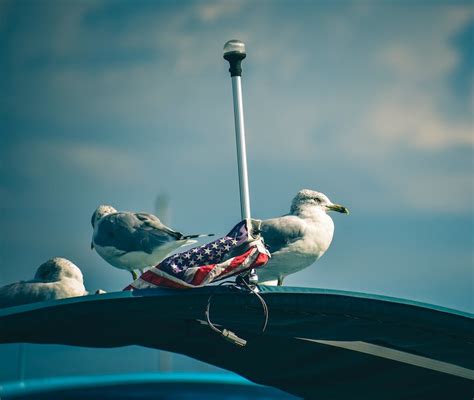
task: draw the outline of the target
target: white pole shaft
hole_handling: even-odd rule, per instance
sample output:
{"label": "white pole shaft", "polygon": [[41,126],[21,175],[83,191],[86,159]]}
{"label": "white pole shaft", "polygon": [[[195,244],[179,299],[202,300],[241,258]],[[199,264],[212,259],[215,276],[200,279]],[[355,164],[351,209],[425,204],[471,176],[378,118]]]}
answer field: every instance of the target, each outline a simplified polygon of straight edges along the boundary
{"label": "white pole shaft", "polygon": [[241,213],[242,219],[251,219],[248,177],[246,149],[244,120],[241,81],[241,76],[232,76],[232,83],[234,112],[237,153],[238,169],[240,193]]}

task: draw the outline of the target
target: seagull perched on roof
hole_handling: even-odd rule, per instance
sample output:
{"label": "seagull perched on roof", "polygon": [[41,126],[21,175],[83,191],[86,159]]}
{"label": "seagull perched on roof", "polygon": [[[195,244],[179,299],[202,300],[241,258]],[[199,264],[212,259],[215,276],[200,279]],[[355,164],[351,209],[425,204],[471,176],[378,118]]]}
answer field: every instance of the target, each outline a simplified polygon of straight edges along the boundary
{"label": "seagull perched on roof", "polygon": [[299,190],[292,202],[290,213],[281,217],[261,221],[260,232],[272,256],[267,264],[256,271],[259,278],[259,283],[269,285],[282,285],[285,276],[299,271],[310,266],[326,252],[332,241],[334,230],[334,222],[326,212],[333,211],[348,214],[348,209],[340,205],[332,203],[327,196],[322,193],[307,189]]}
{"label": "seagull perched on roof", "polygon": [[110,205],[101,205],[94,211],[91,221],[94,230],[90,249],[95,249],[102,258],[114,267],[130,271],[135,281],[138,276],[135,270],[143,271],[145,268],[157,265],[173,251],[180,247],[191,244],[196,242],[195,238],[209,236],[214,234],[206,234],[184,235],[166,226],[155,215],[147,213],[125,212],[119,212]]}
{"label": "seagull perched on roof", "polygon": [[67,259],[57,257],[49,260],[42,264],[37,270],[34,279],[27,281],[22,281],[10,284],[0,288],[0,307],[7,307],[35,302],[79,296],[83,296],[88,294],[84,286],[82,272],[77,266]]}

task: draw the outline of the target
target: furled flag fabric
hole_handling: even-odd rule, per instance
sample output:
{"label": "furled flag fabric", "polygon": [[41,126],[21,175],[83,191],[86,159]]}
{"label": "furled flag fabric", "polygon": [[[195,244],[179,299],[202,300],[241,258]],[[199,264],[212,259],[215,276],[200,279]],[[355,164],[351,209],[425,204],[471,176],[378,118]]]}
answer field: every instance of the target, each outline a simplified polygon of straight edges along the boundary
{"label": "furled flag fabric", "polygon": [[[160,287],[177,288],[183,289],[201,287],[215,281],[224,279],[252,268],[257,268],[265,264],[270,256],[260,236],[253,234],[249,228],[251,221],[243,220],[232,229],[228,235],[203,246],[196,247],[188,251],[173,255],[165,259],[159,264],[148,270],[123,290],[131,290]],[[253,225],[257,224],[261,221],[253,220]]]}

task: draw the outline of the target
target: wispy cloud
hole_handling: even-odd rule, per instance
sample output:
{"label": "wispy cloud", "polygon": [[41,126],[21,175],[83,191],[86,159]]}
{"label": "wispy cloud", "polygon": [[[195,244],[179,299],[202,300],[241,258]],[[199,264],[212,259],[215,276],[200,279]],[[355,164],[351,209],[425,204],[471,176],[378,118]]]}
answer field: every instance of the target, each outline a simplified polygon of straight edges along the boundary
{"label": "wispy cloud", "polygon": [[438,111],[432,96],[419,96],[414,92],[406,93],[388,96],[383,103],[376,105],[369,116],[369,128],[385,148],[386,151],[400,144],[405,145],[411,145],[422,150],[443,149],[454,146],[470,146],[474,144],[473,128],[471,121],[463,121],[451,120]]}
{"label": "wispy cloud", "polygon": [[197,8],[199,16],[203,22],[213,22],[227,16],[234,17],[234,18],[247,6],[248,2],[243,0],[239,1],[221,1],[215,0],[213,1],[209,1],[206,3],[199,4],[198,2]]}
{"label": "wispy cloud", "polygon": [[[182,157],[190,164],[204,158],[202,154],[220,140],[233,147],[230,91],[225,62],[221,58],[222,45],[228,38],[239,37],[248,41],[249,59],[245,61],[244,89],[250,159],[257,159],[283,174],[290,166],[299,174],[337,162],[347,168],[355,164],[368,182],[376,182],[374,201],[391,197],[393,189],[389,182],[403,182],[400,172],[392,169],[393,160],[403,160],[405,149],[418,153],[420,170],[425,155],[473,146],[472,117],[445,107],[452,95],[449,78],[458,65],[461,56],[451,39],[473,19],[472,6],[411,6],[408,14],[405,7],[369,2],[350,3],[343,9],[335,5],[324,4],[317,7],[303,2],[288,8],[286,3],[211,1],[185,3],[179,7],[166,7],[160,3],[147,3],[142,7],[112,2],[46,3],[35,11],[44,14],[41,25],[22,18],[9,38],[11,67],[4,102],[9,116],[41,126],[43,132],[64,141],[62,149],[39,149],[68,155],[72,164],[90,170],[99,169],[101,155],[108,163],[123,157],[125,166],[139,159],[139,149],[128,144],[134,142],[150,154],[155,149],[163,163]],[[406,192],[419,199],[411,206],[438,209],[445,207],[432,199],[431,192],[407,185]],[[423,171],[424,180],[447,186],[459,181],[458,176]],[[217,163],[227,160],[229,152],[222,150],[214,153],[212,160]],[[140,167],[139,163],[129,168],[116,167],[123,174]],[[110,154],[109,140],[119,153]],[[66,149],[69,137],[76,150]]]}
{"label": "wispy cloud", "polygon": [[461,31],[467,24],[472,23],[474,14],[470,7],[452,7],[447,9],[441,8],[436,19],[436,29],[429,29],[429,35],[414,35],[410,31],[401,33],[395,40],[399,42],[390,44],[378,53],[378,61],[390,76],[390,81],[382,85],[382,89],[367,116],[368,128],[374,136],[391,148],[399,144],[410,144],[422,150],[441,149],[453,146],[474,145],[474,137],[472,133],[472,118],[468,115],[451,115],[445,106],[446,98],[450,96],[449,78],[458,66],[461,56],[453,44],[453,37]]}
{"label": "wispy cloud", "polygon": [[60,172],[71,177],[82,176],[92,184],[106,181],[125,184],[136,177],[144,169],[134,154],[122,149],[117,149],[112,146],[100,145],[93,143],[76,142],[69,140],[34,140],[22,141],[14,144],[5,151],[3,155],[9,165],[16,173],[29,180],[47,181]]}

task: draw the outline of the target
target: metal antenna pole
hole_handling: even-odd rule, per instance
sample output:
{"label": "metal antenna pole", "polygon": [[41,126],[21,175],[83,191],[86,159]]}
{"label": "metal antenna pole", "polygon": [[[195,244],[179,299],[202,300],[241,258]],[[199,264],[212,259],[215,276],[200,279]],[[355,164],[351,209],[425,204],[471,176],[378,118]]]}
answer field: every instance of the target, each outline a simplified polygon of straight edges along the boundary
{"label": "metal antenna pole", "polygon": [[[224,53],[223,57],[229,62],[230,66],[229,70],[232,81],[235,126],[237,153],[238,168],[240,195],[241,211],[241,218],[249,221],[249,229],[251,229],[251,220],[250,203],[248,177],[244,123],[241,80],[241,75],[242,71],[241,64],[242,60],[246,57],[245,45],[242,41],[236,40],[230,40],[224,44]],[[248,282],[245,286],[251,285],[254,291],[258,291],[255,285],[259,282],[255,269],[251,269],[244,279]]]}
{"label": "metal antenna pole", "polygon": [[238,40],[230,40],[224,46],[224,58],[229,62],[230,66],[229,73],[230,71],[232,82],[235,128],[236,138],[239,182],[240,192],[241,214],[242,219],[251,219],[248,177],[246,152],[245,133],[242,98],[241,77],[242,70],[241,67],[241,61],[246,57],[245,44]]}

